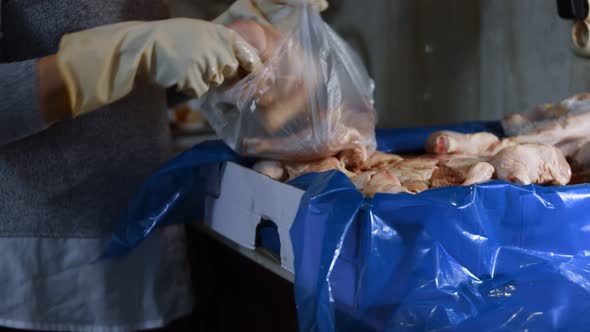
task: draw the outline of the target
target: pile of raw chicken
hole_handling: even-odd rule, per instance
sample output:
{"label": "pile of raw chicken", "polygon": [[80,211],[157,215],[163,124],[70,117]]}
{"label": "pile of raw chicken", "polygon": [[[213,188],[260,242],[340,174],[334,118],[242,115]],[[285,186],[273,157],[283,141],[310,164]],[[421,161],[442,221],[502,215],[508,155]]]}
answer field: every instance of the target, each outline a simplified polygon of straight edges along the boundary
{"label": "pile of raw chicken", "polygon": [[543,105],[529,113],[510,115],[503,120],[503,127],[508,136],[502,139],[490,133],[484,132],[468,134],[446,131],[433,133],[425,144],[426,155],[406,156],[377,152],[371,153],[360,148],[343,151],[336,155],[312,161],[289,161],[263,160],[254,165],[254,170],[280,181],[289,181],[306,173],[338,170],[346,174],[364,195],[371,197],[378,193],[419,193],[429,189],[461,185],[466,186],[485,182],[492,179],[504,180],[520,185],[538,184],[545,185],[562,185],[586,182],[590,174],[590,94],[580,94],[558,103]]}

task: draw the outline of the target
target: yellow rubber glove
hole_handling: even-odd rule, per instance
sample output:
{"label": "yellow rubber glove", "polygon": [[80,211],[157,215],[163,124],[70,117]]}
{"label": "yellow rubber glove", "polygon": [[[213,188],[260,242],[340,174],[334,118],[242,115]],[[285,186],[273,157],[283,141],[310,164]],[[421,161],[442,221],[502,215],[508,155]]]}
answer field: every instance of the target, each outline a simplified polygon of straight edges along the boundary
{"label": "yellow rubber glove", "polygon": [[212,87],[220,85],[226,79],[237,75],[239,67],[251,72],[261,66],[257,51],[234,32],[221,25],[198,20],[181,18],[150,22],[128,22],[105,26],[66,35],[62,38],[57,56],[59,70],[67,88],[73,116],[77,116],[118,100],[132,91],[136,78],[145,76],[161,86],[167,88],[176,85],[178,90],[196,98],[200,97]]}
{"label": "yellow rubber glove", "polygon": [[280,28],[286,25],[291,24],[293,9],[302,6],[312,6],[321,12],[328,8],[328,0],[237,0],[229,9],[213,21],[217,23],[227,25],[239,20],[253,20],[262,25],[271,25]]}

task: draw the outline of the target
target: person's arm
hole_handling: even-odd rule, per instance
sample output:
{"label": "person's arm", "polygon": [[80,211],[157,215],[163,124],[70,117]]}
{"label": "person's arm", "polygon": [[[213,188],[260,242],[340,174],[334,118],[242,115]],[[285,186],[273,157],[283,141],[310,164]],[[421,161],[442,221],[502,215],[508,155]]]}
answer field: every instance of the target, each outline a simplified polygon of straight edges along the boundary
{"label": "person's arm", "polygon": [[62,38],[57,56],[57,66],[66,87],[72,114],[74,118],[121,99],[132,90],[136,78],[147,79],[164,88],[176,87],[177,91],[182,92],[192,98],[198,98],[205,94],[211,87],[219,86],[227,79],[234,79],[242,69],[251,72],[261,67],[257,51],[232,30],[214,23],[191,19],[176,18],[167,20],[148,22],[133,21],[103,26],[66,35]]}
{"label": "person's arm", "polygon": [[187,19],[171,19],[151,22],[125,22],[63,35],[57,54],[38,59],[14,63],[0,64],[0,146],[32,135],[67,117],[77,117],[123,98],[131,91],[137,78],[148,79],[164,88],[173,87],[193,98],[200,97],[212,87],[220,85],[226,79],[235,78],[242,69],[251,72],[260,66],[260,60],[255,49],[234,32],[223,26],[203,21]]}
{"label": "person's arm", "polygon": [[50,125],[60,121],[69,117],[71,113],[67,91],[65,84],[59,72],[56,54],[38,59],[37,65],[38,71],[38,88],[39,112],[46,125]]}
{"label": "person's arm", "polygon": [[18,62],[0,64],[0,146],[25,138],[44,130],[54,123],[66,118],[70,115],[66,89],[57,69],[55,56],[49,56],[39,59],[34,59]]}

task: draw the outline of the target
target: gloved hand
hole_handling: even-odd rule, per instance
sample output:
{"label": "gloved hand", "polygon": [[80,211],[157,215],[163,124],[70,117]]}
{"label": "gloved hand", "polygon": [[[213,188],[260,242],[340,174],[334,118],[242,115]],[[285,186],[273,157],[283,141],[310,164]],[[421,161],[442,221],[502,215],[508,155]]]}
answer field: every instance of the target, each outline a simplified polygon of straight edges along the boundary
{"label": "gloved hand", "polygon": [[256,106],[259,111],[260,123],[270,134],[278,131],[288,122],[299,114],[308,110],[310,94],[314,91],[319,81],[319,76],[315,77],[310,72],[302,69],[311,66],[316,67],[313,58],[307,57],[297,43],[283,43],[285,37],[280,31],[269,25],[261,25],[252,20],[244,21],[239,20],[227,26],[235,31],[259,51],[261,61],[265,64],[264,68],[251,83],[256,88],[247,89],[245,97],[238,93],[235,100],[236,104],[249,99],[248,92],[255,91]]}
{"label": "gloved hand", "polygon": [[134,81],[142,75],[166,88],[176,85],[179,91],[197,98],[203,95],[212,87],[220,85],[226,79],[234,77],[240,67],[248,71],[252,71],[261,66],[257,51],[233,31],[220,25],[198,20],[182,18],[151,22],[128,22],[105,26],[66,35],[62,38],[57,56],[59,70],[67,88],[73,117],[113,102],[125,96],[133,89]]}
{"label": "gloved hand", "polygon": [[217,23],[227,25],[239,20],[253,20],[262,25],[272,25],[276,27],[287,24],[292,17],[289,15],[292,9],[300,6],[309,5],[314,7],[321,12],[328,8],[328,0],[237,0],[230,8],[213,21]]}

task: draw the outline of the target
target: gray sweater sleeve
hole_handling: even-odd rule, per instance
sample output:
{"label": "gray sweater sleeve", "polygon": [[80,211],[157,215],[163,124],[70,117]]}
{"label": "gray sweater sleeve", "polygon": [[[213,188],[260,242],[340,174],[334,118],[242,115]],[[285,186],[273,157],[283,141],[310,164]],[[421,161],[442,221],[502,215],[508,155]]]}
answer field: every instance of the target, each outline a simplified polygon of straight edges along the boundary
{"label": "gray sweater sleeve", "polygon": [[39,110],[37,90],[37,70],[36,65],[37,59],[19,62],[7,63],[0,63],[0,146],[21,139],[39,132],[47,128],[47,126],[43,120]]}

